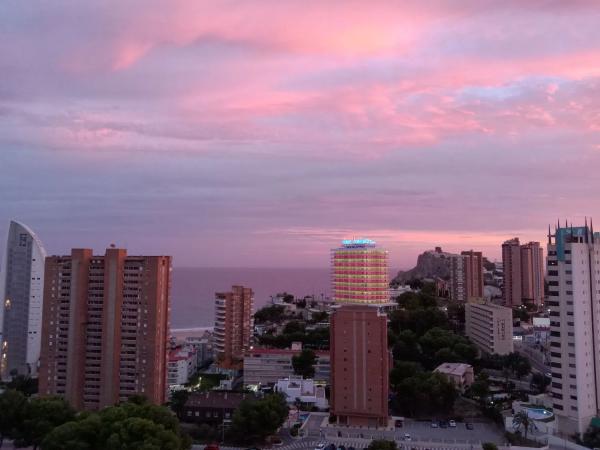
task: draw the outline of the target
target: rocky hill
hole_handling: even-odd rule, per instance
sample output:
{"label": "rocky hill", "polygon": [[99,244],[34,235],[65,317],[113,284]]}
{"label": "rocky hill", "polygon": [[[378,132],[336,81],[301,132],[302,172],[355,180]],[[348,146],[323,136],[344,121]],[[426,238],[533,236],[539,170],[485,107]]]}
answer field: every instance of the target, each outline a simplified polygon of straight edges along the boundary
{"label": "rocky hill", "polygon": [[450,275],[450,268],[449,259],[452,255],[451,253],[443,252],[441,248],[439,246],[434,250],[428,250],[418,256],[416,267],[407,271],[400,271],[392,281],[394,285],[404,284],[406,281],[417,278],[418,279],[438,277],[444,279],[448,279]]}
{"label": "rocky hill", "polygon": [[[450,275],[450,259],[454,254],[442,251],[441,247],[436,247],[435,249],[426,251],[418,256],[416,267],[407,271],[399,271],[395,278],[391,282],[392,285],[399,285],[404,284],[408,281],[414,279],[434,278],[449,279]],[[484,257],[483,264],[485,270],[494,270],[494,264]]]}

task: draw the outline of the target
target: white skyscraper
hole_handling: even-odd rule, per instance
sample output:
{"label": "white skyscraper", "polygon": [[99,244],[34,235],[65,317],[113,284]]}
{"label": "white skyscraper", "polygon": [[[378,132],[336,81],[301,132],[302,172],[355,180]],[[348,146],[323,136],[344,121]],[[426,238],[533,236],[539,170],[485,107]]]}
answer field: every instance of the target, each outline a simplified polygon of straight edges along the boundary
{"label": "white skyscraper", "polygon": [[0,367],[2,378],[9,378],[12,373],[36,375],[41,345],[41,334],[44,276],[44,268],[46,253],[41,242],[33,232],[27,226],[11,220],[9,230],[0,283],[0,293],[2,301],[2,316],[0,316],[0,333],[2,337]]}
{"label": "white skyscraper", "polygon": [[558,228],[553,236],[549,232],[547,276],[549,287],[548,306],[550,310],[551,335],[550,340],[552,380],[551,388],[554,406],[559,431],[568,434],[585,432],[590,423],[591,419],[599,415],[600,398],[600,233],[593,233],[593,227],[592,226]]}

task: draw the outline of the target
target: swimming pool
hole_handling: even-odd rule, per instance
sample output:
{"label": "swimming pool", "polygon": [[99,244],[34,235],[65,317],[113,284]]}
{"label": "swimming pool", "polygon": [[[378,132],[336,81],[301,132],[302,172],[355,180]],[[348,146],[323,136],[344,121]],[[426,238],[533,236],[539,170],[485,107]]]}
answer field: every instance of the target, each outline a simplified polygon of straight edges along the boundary
{"label": "swimming pool", "polygon": [[550,411],[544,408],[537,408],[527,407],[529,408],[525,408],[527,412],[528,417],[534,420],[540,420],[552,418],[554,416],[553,412]]}

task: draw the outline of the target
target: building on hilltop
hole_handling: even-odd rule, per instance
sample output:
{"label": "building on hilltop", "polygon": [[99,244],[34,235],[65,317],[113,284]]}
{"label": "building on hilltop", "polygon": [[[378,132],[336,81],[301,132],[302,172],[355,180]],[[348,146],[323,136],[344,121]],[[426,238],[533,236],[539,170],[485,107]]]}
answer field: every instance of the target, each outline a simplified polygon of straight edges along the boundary
{"label": "building on hilltop", "polygon": [[585,225],[577,227],[568,226],[556,228],[554,234],[548,233],[548,257],[547,276],[549,287],[549,293],[546,305],[550,310],[550,330],[551,392],[553,399],[553,411],[557,418],[557,427],[560,432],[569,435],[575,433],[581,435],[587,428],[594,417],[600,417],[600,233],[594,232],[592,226],[587,226],[587,220]]}
{"label": "building on hilltop", "polygon": [[390,301],[389,292],[388,254],[386,250],[377,247],[375,242],[369,239],[342,240],[342,246],[331,251],[331,264],[333,299],[336,303],[373,304],[384,304]]}
{"label": "building on hilltop", "polygon": [[128,256],[125,249],[109,248],[104,255],[93,255],[92,249],[73,249],[71,255],[47,257],[45,267],[44,303],[39,384],[40,395],[60,395],[77,409],[97,410],[126,400],[133,395],[142,395],[155,404],[164,404],[167,387],[167,346],[169,331],[171,256]]}
{"label": "building on hilltop", "polygon": [[38,366],[41,348],[41,337],[43,302],[44,268],[46,253],[41,241],[30,228],[20,222],[10,221],[5,254],[0,279],[0,292],[2,304],[0,308],[0,376],[4,379],[10,379],[12,374],[16,373],[24,375],[37,376]]}
{"label": "building on hilltop", "polygon": [[244,354],[252,346],[253,328],[253,310],[254,294],[252,289],[242,286],[233,286],[231,292],[215,293],[215,315],[214,346],[218,364],[221,368],[230,369],[241,368]]}
{"label": "building on hilltop", "polygon": [[338,425],[380,427],[387,427],[389,418],[388,403],[390,356],[387,344],[387,316],[377,308],[367,305],[344,305],[332,314],[331,323],[331,413]]}

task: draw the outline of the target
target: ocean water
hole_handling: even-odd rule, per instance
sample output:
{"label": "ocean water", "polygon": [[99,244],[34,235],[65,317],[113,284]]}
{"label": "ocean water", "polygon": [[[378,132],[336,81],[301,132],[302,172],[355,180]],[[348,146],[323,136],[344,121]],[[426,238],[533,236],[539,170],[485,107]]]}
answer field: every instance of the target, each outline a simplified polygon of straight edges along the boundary
{"label": "ocean water", "polygon": [[252,288],[255,294],[254,309],[258,309],[269,302],[270,296],[284,291],[299,297],[307,295],[323,296],[330,296],[330,274],[329,269],[289,269],[277,268],[273,269],[259,268],[174,268],[172,276],[172,299],[171,328],[185,328],[208,327],[214,325],[214,292],[229,290],[233,284],[239,284]]}

